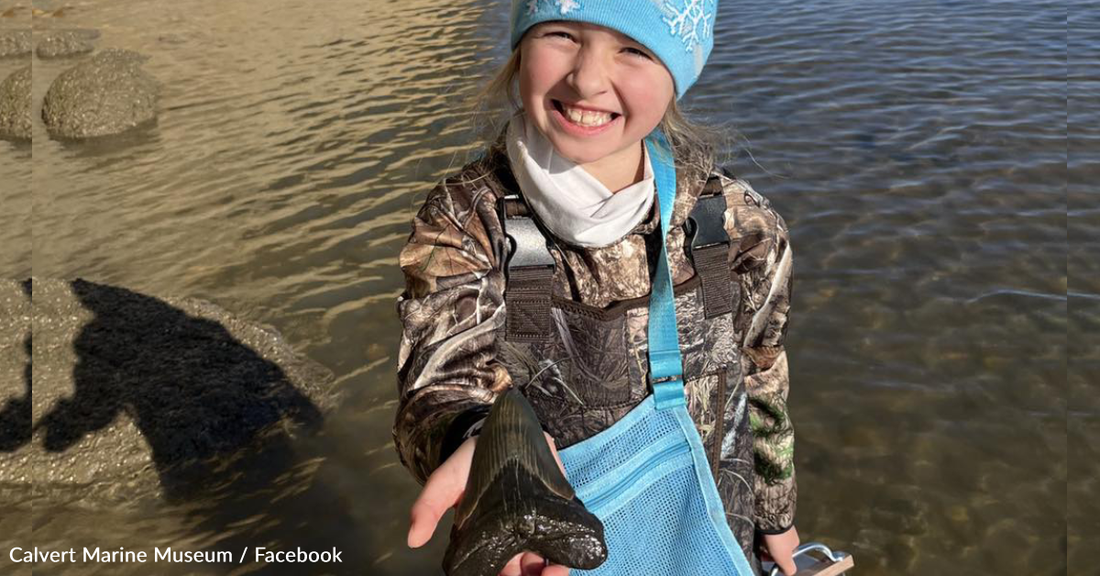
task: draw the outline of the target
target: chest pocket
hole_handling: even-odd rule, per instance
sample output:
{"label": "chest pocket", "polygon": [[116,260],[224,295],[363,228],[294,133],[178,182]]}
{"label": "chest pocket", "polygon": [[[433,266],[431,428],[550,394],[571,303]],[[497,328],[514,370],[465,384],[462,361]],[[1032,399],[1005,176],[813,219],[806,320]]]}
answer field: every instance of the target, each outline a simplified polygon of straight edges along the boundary
{"label": "chest pocket", "polygon": [[[555,437],[560,449],[589,438],[611,426],[648,396],[648,296],[619,302],[602,309],[551,296],[555,262],[547,247],[548,236],[516,195],[501,199],[500,216],[509,242],[505,294],[506,320],[498,335],[499,360],[531,403],[547,431]],[[702,428],[712,427],[721,408],[726,372],[740,365],[734,323],[739,284],[729,276],[729,240],[721,223],[726,204],[721,193],[700,198],[685,225],[696,275],[674,288],[678,330],[689,408]]]}

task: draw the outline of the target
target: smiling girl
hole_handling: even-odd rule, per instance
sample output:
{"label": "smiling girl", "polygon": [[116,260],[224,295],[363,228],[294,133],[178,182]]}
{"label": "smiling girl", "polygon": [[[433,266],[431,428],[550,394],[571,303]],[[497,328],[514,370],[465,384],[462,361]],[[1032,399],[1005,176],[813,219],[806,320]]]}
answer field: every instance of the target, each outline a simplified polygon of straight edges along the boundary
{"label": "smiling girl", "polygon": [[[517,386],[535,408],[552,448],[565,452],[607,430],[650,396],[647,311],[665,260],[674,298],[686,407],[705,451],[711,491],[716,489],[738,552],[758,571],[758,554],[775,560],[788,576],[795,572],[792,553],[800,542],[794,526],[796,495],[793,461],[793,431],[787,411],[788,374],[785,341],[791,282],[791,250],[785,220],[748,183],[714,166],[712,135],[684,120],[676,103],[699,76],[712,47],[716,0],[513,0],[510,60],[486,89],[488,97],[520,98],[505,130],[487,145],[484,155],[435,187],[414,219],[413,232],[399,259],[407,285],[397,304],[403,327],[398,366],[400,401],[393,431],[400,459],[424,488],[412,509],[408,544],[416,548],[429,541],[442,515],[462,497],[480,425],[496,397]],[[511,559],[500,574],[567,574],[529,551]],[[657,188],[669,171],[653,142],[667,142],[674,158],[671,190]],[[674,198],[662,223],[661,191]]]}

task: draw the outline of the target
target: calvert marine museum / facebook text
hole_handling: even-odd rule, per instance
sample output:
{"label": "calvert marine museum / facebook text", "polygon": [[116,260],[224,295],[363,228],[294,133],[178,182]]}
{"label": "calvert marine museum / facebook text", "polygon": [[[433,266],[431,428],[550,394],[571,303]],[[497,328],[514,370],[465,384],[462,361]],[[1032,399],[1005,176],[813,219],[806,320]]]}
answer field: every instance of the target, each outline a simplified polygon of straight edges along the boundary
{"label": "calvert marine museum / facebook text", "polygon": [[77,562],[92,563],[142,563],[149,562],[188,563],[230,563],[243,564],[249,561],[260,563],[342,563],[341,552],[335,548],[321,552],[298,549],[283,551],[277,551],[255,546],[253,555],[248,554],[250,548],[246,547],[236,556],[233,552],[212,550],[195,551],[187,550],[174,550],[170,547],[163,548],[155,547],[152,553],[142,550],[127,550],[123,548],[113,550],[83,547],[79,557],[75,548],[64,550],[43,550],[36,547],[30,548],[14,547],[9,550],[8,559],[14,563],[73,563]]}

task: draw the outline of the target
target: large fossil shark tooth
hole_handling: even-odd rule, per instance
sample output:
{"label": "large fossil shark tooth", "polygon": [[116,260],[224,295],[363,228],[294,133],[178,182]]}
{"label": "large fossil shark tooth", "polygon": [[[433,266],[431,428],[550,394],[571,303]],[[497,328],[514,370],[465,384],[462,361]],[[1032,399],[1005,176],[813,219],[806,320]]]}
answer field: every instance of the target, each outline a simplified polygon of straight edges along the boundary
{"label": "large fossil shark tooth", "polygon": [[562,473],[547,443],[533,409],[520,391],[513,389],[499,396],[483,426],[477,443],[465,492],[456,512],[449,545],[444,558],[444,570],[450,576],[496,576],[513,556],[525,550],[533,551],[556,564],[584,570],[594,569],[606,561],[607,551],[602,523],[585,508]]}

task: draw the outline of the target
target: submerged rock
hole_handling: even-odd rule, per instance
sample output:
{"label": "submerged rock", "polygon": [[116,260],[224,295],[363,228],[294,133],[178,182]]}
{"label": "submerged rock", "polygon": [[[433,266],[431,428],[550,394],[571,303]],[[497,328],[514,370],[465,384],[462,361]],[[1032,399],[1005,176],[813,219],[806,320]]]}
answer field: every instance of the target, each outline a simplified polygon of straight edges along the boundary
{"label": "submerged rock", "polygon": [[58,30],[46,32],[43,38],[38,43],[36,49],[37,56],[42,59],[73,57],[93,52],[94,47],[91,41],[99,37],[99,32],[95,30]]}
{"label": "submerged rock", "polygon": [[65,139],[79,139],[117,134],[155,118],[158,87],[155,80],[141,69],[141,64],[148,58],[132,51],[116,49],[108,49],[90,59],[60,74],[50,86],[43,103],[42,117],[52,136]]}
{"label": "submerged rock", "polygon": [[29,29],[26,30],[0,30],[0,58],[7,58],[27,56],[31,53],[32,49],[31,33]]}
{"label": "submerged rock", "polygon": [[[0,279],[0,342],[4,345],[0,363],[0,493],[16,499],[105,505],[158,497],[172,501],[207,492],[243,476],[256,476],[251,470],[234,469],[234,462],[272,462],[256,455],[273,446],[285,453],[295,434],[319,430],[325,411],[336,405],[328,369],[297,355],[275,331],[237,318],[209,302],[187,298],[157,298],[118,287],[82,281],[34,279],[32,305],[29,284]],[[31,397],[32,356],[34,393]]]}
{"label": "submerged rock", "polygon": [[31,66],[26,66],[13,73],[0,83],[0,139],[17,140],[30,140],[32,136],[31,115]]}

